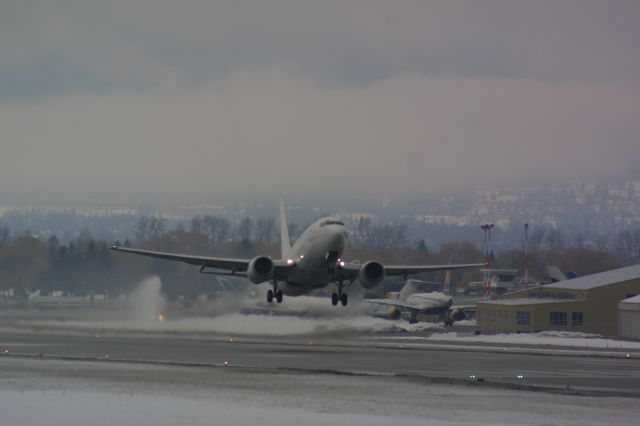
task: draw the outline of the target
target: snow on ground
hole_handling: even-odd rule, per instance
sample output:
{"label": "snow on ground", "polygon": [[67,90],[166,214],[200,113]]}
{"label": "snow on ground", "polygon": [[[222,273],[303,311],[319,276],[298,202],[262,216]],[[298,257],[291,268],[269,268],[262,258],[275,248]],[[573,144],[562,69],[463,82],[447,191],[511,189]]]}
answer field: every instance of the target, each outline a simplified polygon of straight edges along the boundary
{"label": "snow on ground", "polygon": [[17,321],[12,324],[12,329],[38,329],[52,331],[65,331],[106,332],[199,333],[245,336],[334,335],[344,333],[375,333],[401,331],[415,332],[444,331],[444,326],[428,323],[410,324],[406,321],[393,321],[365,316],[308,318],[304,317],[231,313],[212,317],[197,317],[163,321],[145,320],[125,321],[121,320],[101,321],[53,320],[39,320]]}
{"label": "snow on ground", "polygon": [[14,359],[4,358],[0,363],[0,410],[3,424],[15,426],[66,425],[185,425],[237,425],[258,424],[263,426],[280,425],[386,425],[390,424],[415,425],[525,425],[556,424],[585,426],[604,424],[638,424],[640,406],[635,399],[611,397],[602,398],[547,394],[539,392],[513,391],[469,385],[442,385],[392,377],[349,376],[343,375],[278,373],[247,369],[176,367],[88,362]]}
{"label": "snow on ground", "polygon": [[504,344],[525,345],[556,346],[607,349],[619,349],[640,350],[640,342],[634,341],[627,341],[603,338],[599,335],[571,332],[549,331],[534,333],[484,335],[462,336],[455,333],[443,333],[433,334],[429,336],[397,336],[385,337],[385,339],[397,339],[417,341],[427,341],[431,342],[440,341],[470,343]]}

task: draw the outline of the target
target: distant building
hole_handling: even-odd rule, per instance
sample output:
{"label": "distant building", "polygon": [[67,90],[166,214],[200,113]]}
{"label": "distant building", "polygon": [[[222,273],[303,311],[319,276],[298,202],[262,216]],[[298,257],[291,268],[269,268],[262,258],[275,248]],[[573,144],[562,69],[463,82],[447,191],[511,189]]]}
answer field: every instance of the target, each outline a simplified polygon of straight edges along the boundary
{"label": "distant building", "polygon": [[616,336],[619,332],[619,302],[640,294],[640,264],[629,267],[618,269],[505,294],[503,299],[478,302],[477,308],[477,326],[483,333],[510,332],[535,332],[547,330],[570,331],[593,333],[609,336]]}
{"label": "distant building", "polygon": [[618,306],[619,311],[618,316],[618,336],[626,338],[640,339],[640,295],[638,295],[621,301]]}
{"label": "distant building", "polygon": [[482,269],[480,270],[488,282],[482,281],[475,281],[467,283],[467,294],[478,295],[489,293],[488,295],[495,296],[499,296],[516,289],[518,285],[516,277],[518,271],[515,269],[490,269]]}

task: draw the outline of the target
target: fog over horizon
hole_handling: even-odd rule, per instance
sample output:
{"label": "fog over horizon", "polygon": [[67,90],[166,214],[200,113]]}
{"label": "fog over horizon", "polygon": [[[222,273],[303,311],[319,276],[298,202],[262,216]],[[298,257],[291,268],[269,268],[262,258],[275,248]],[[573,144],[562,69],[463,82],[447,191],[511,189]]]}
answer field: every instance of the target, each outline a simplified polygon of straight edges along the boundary
{"label": "fog over horizon", "polygon": [[14,2],[0,7],[0,200],[96,199],[116,202],[178,200],[200,201],[223,196],[238,197],[323,194],[422,193],[490,185],[520,185],[595,179],[640,179],[640,57],[638,51],[640,4],[634,1],[601,2],[572,0],[527,2],[499,1],[267,1],[179,2],[140,0],[90,4],[77,0]]}

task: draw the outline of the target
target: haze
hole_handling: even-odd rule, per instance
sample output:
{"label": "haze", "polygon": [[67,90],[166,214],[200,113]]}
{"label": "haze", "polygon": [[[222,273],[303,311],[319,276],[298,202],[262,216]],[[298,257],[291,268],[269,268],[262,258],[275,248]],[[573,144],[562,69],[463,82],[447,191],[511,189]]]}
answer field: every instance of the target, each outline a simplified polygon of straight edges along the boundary
{"label": "haze", "polygon": [[516,184],[640,176],[640,54],[640,4],[636,1],[371,1],[165,1],[149,0],[98,2],[56,1],[5,2],[0,9],[0,200],[93,199],[116,201],[180,198],[201,201],[220,195],[252,196],[256,194],[421,192],[481,185]]}

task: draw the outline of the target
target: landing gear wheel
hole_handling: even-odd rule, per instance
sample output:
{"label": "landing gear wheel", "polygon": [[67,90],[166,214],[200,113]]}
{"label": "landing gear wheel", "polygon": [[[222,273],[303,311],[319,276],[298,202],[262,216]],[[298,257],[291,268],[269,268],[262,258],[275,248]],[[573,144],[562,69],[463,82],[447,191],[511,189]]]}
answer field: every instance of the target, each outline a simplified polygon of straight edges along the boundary
{"label": "landing gear wheel", "polygon": [[333,306],[337,306],[339,298],[338,294],[337,293],[333,293],[332,296],[332,304]]}
{"label": "landing gear wheel", "polygon": [[342,305],[343,306],[347,306],[348,300],[348,295],[346,293],[342,293],[340,296],[340,301]]}
{"label": "landing gear wheel", "polygon": [[283,297],[283,292],[280,290],[278,290],[275,296],[277,303],[282,303]]}
{"label": "landing gear wheel", "polygon": [[272,303],[274,297],[274,293],[273,290],[268,290],[267,295],[267,301],[268,303]]}

